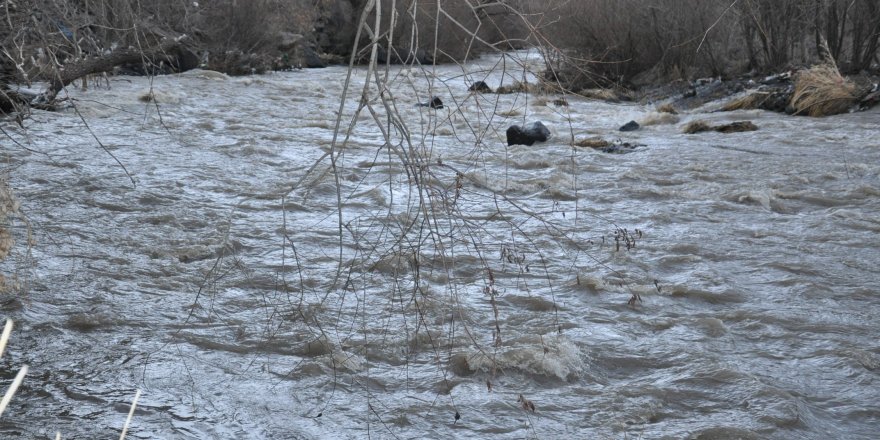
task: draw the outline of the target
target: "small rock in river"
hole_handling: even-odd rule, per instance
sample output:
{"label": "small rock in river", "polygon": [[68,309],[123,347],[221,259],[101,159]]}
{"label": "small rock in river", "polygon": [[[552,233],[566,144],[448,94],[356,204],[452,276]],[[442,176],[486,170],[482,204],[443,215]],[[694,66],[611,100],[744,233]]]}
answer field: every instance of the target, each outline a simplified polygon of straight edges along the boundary
{"label": "small rock in river", "polygon": [[639,129],[640,125],[635,121],[630,121],[624,125],[619,128],[619,131],[624,132],[634,131]]}

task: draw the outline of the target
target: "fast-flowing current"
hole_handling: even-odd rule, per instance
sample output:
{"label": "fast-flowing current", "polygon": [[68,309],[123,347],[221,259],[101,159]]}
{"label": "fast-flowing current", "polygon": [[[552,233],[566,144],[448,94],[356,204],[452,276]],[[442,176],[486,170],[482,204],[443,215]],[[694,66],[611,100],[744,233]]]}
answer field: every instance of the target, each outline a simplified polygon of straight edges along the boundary
{"label": "fast-flowing current", "polygon": [[[30,370],[0,422],[2,438],[118,438],[137,390],[141,391],[127,439],[497,438],[694,439],[872,439],[880,433],[880,350],[877,315],[880,310],[880,112],[875,110],[823,118],[794,117],[755,110],[716,113],[711,105],[675,115],[656,112],[656,103],[613,103],[546,93],[479,94],[467,87],[482,79],[492,88],[528,80],[543,66],[535,55],[519,53],[458,65],[380,69],[335,67],[232,78],[208,70],[156,77],[111,77],[68,88],[70,107],[58,112],[34,111],[22,127],[4,123],[3,168],[21,215],[11,217],[16,247],[1,267],[12,289],[2,296],[2,313],[16,322],[9,346],[0,363],[4,391],[23,364]],[[506,146],[507,127],[541,120],[553,134],[545,144]],[[757,132],[682,134],[683,124],[700,119],[717,124],[751,120]],[[593,137],[636,146],[616,155],[573,144]],[[635,132],[616,130],[632,119],[643,125]],[[421,106],[439,96],[445,107]]]}

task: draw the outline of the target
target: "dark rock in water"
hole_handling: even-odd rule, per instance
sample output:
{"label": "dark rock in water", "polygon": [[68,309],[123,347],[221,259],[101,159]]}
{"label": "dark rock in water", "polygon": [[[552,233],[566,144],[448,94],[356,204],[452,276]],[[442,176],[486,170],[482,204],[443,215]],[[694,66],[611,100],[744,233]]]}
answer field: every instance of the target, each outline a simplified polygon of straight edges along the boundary
{"label": "dark rock in water", "polygon": [[639,129],[640,125],[635,121],[630,121],[624,125],[619,128],[619,131],[624,132],[634,131]]}
{"label": "dark rock in water", "polygon": [[[761,86],[755,91],[745,96],[731,101],[722,107],[720,111],[748,110],[749,109],[760,109],[777,112],[789,112],[789,104],[793,91],[793,86],[788,85],[779,87],[775,86]],[[792,113],[795,110],[791,109]]]}
{"label": "dark rock in water", "polygon": [[540,121],[536,121],[528,124],[522,127],[515,125],[508,128],[506,132],[507,142],[508,146],[515,145],[525,145],[530,146],[537,142],[544,142],[548,140],[551,134],[548,128]]}
{"label": "dark rock in water", "polygon": [[424,107],[429,107],[433,109],[443,109],[444,105],[440,97],[436,96],[435,96],[433,97],[432,97],[431,101],[426,103],[420,103],[417,105]]}
{"label": "dark rock in water", "polygon": [[477,81],[471,85],[467,90],[471,92],[486,93],[493,93],[493,91],[489,85],[483,81]]}

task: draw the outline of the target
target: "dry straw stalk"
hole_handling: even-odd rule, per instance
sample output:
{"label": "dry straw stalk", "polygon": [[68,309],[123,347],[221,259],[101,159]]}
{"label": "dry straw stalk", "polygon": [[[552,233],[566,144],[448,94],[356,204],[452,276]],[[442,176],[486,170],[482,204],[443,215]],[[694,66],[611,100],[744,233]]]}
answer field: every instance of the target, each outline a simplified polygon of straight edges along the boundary
{"label": "dry straw stalk", "polygon": [[845,113],[857,103],[857,85],[849,79],[843,77],[834,65],[828,64],[821,64],[813,67],[798,74],[790,104],[797,114],[818,117]]}

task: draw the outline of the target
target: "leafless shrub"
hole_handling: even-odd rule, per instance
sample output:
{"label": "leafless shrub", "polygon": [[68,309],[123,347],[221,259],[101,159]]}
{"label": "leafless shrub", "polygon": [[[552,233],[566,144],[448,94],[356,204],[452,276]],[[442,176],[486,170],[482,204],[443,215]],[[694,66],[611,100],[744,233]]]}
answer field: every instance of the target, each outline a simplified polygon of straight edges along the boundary
{"label": "leafless shrub", "polygon": [[671,79],[728,76],[755,70],[770,71],[794,65],[813,65],[820,57],[820,39],[827,36],[832,57],[847,71],[867,70],[875,62],[880,42],[880,5],[874,0],[658,0],[648,2],[633,0],[603,0],[575,2],[557,0],[542,3],[534,23],[549,46],[546,79],[572,91],[622,85],[651,85]]}
{"label": "leafless shrub", "polygon": [[[729,30],[734,21],[729,20],[713,23],[724,12],[725,2],[712,0],[662,1],[648,3],[632,0],[598,0],[589,2],[548,2],[543,12],[547,17],[546,21],[554,24],[541,29],[552,44],[562,50],[556,55],[557,59],[548,69],[563,84],[568,84],[577,90],[617,84],[626,81],[638,80],[635,76],[654,71],[653,78],[718,74],[728,61]],[[712,39],[700,46],[701,39],[708,31]]]}
{"label": "leafless shrub", "polygon": [[[379,28],[380,61],[390,60],[395,63],[459,62],[489,51],[506,50],[525,47],[531,30],[528,23],[518,11],[521,1],[505,2],[474,2],[470,0],[456,0],[423,2],[415,0],[380,0],[383,17]],[[366,61],[366,53],[363,45],[358,47],[360,61]],[[392,5],[396,15],[392,16]]]}

